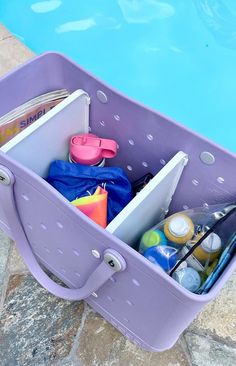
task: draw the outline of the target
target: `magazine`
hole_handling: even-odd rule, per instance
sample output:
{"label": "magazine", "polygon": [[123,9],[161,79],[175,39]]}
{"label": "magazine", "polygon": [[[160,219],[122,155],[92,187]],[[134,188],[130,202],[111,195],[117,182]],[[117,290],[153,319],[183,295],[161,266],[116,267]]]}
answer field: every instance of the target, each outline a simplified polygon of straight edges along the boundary
{"label": "magazine", "polygon": [[0,147],[10,140],[50,110],[67,97],[69,96],[69,92],[65,89],[57,90],[39,96],[29,101],[9,112],[0,118]]}

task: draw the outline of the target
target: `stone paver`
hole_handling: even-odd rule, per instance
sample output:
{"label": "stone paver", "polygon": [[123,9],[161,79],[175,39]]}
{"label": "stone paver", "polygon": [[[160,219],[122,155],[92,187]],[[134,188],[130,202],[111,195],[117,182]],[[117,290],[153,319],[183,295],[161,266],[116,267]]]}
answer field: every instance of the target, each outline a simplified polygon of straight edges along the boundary
{"label": "stone paver", "polygon": [[13,274],[16,273],[23,273],[28,272],[28,270],[25,264],[16,247],[14,243],[12,243],[9,256],[8,266],[9,272]]}
{"label": "stone paver", "polygon": [[8,256],[10,245],[10,241],[8,237],[6,237],[4,233],[0,230],[0,308],[1,306],[1,299],[3,290],[4,282],[6,275],[6,270],[8,258]]}
{"label": "stone paver", "polygon": [[[79,364],[77,360],[70,360],[64,359],[62,360],[61,360],[50,363],[50,366],[81,366],[83,365]],[[36,365],[39,366],[45,366],[43,365]]]}
{"label": "stone paver", "polygon": [[[5,38],[2,40],[0,40],[0,76],[4,75],[5,73],[9,71],[14,67],[25,61],[29,58],[33,56],[33,52],[28,49],[23,45],[17,40],[17,39],[9,37],[11,38]],[[0,36],[1,38],[1,33]]]}
{"label": "stone paver", "polygon": [[4,39],[12,37],[12,35],[7,29],[4,25],[0,24],[0,41]]}
{"label": "stone paver", "polygon": [[77,355],[82,366],[158,366],[185,366],[189,365],[188,359],[179,343],[170,350],[160,353],[151,353],[145,351],[131,343],[119,332],[96,313],[90,311],[87,315],[84,326],[80,335],[79,344],[77,351]]}
{"label": "stone paver", "polygon": [[198,329],[204,333],[209,333],[215,336],[219,337],[236,345],[236,271],[233,275],[223,288],[217,298],[205,307],[198,317],[193,323],[190,327],[190,329],[194,330]]}
{"label": "stone paver", "polygon": [[0,334],[0,360],[4,360],[4,364],[0,362],[1,366],[34,366],[38,363],[47,362],[51,360],[59,359],[67,356],[71,350],[75,337],[80,326],[83,312],[83,303],[67,302],[50,295],[40,286],[36,282],[30,275],[12,275],[10,279],[0,322],[1,333]]}
{"label": "stone paver", "polygon": [[195,366],[236,366],[236,349],[220,343],[206,337],[202,337],[198,335],[190,333],[187,333],[185,336],[192,359],[192,365]]}

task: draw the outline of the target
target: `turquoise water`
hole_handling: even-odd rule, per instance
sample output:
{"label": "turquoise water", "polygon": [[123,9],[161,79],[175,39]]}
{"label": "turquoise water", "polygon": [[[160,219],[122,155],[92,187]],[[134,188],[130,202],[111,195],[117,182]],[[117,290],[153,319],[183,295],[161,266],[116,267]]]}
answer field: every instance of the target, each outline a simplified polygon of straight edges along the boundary
{"label": "turquoise water", "polygon": [[55,50],[65,53],[91,72],[128,95],[166,114],[232,151],[236,153],[236,0],[95,0],[53,0],[38,2],[31,0],[0,0],[0,20],[22,41],[38,54],[47,50]]}

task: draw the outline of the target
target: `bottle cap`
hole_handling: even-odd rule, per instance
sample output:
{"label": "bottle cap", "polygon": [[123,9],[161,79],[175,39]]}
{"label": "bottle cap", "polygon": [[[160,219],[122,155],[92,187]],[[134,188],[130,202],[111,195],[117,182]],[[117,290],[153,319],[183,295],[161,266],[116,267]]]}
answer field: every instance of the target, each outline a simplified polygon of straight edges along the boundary
{"label": "bottle cap", "polygon": [[72,137],[70,143],[70,157],[73,162],[78,163],[85,165],[95,165],[105,158],[112,158],[116,156],[117,152],[117,145],[115,141],[107,139],[102,139],[93,134],[82,134],[73,136]]}
{"label": "bottle cap", "polygon": [[162,231],[158,230],[148,230],[143,236],[143,242],[148,246],[152,246],[160,244],[166,244],[167,242],[167,240],[164,233]]}
{"label": "bottle cap", "polygon": [[155,264],[161,266],[163,270],[167,272],[169,271],[176,265],[177,259],[177,250],[171,247],[162,245],[157,245],[159,246],[155,246],[151,247],[145,251],[143,255],[150,261]]}
{"label": "bottle cap", "polygon": [[150,230],[146,232],[145,232],[143,236],[142,237],[139,248],[139,252],[142,254],[144,251],[150,247],[159,245],[163,245],[167,244],[167,240],[164,233],[162,231],[158,230]]}
{"label": "bottle cap", "polygon": [[172,218],[169,223],[169,230],[171,234],[177,237],[181,237],[186,235],[191,229],[189,222],[185,216],[180,215]]}
{"label": "bottle cap", "polygon": [[195,269],[188,267],[187,267],[173,273],[173,278],[181,285],[188,290],[192,292],[196,292],[199,288],[201,283],[201,279],[199,274]]}
{"label": "bottle cap", "polygon": [[211,233],[201,244],[202,247],[205,252],[209,253],[213,253],[219,251],[221,248],[221,238],[216,234],[215,233]]}

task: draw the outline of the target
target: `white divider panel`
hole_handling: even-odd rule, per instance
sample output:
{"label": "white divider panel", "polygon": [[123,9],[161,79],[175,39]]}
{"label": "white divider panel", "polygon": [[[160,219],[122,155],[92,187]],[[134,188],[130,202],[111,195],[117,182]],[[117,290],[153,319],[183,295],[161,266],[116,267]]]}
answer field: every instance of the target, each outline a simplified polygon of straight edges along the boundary
{"label": "white divider panel", "polygon": [[49,165],[52,161],[58,159],[68,161],[69,143],[70,137],[75,134],[82,133],[88,133],[89,125],[89,109],[90,99],[87,93],[82,90],[77,90],[47,113],[7,143],[1,147],[1,150],[42,177],[46,177]]}
{"label": "white divider panel", "polygon": [[183,152],[178,152],[155,176],[142,190],[115,218],[107,227],[106,230],[130,245],[134,245],[139,238],[144,232],[163,219],[168,209],[179,180],[184,168],[188,161],[188,156]]}

